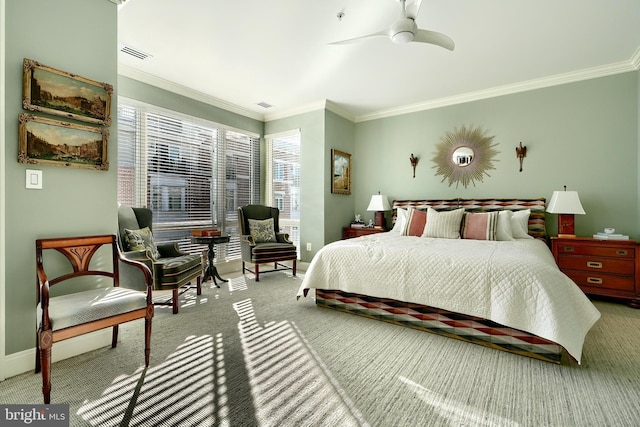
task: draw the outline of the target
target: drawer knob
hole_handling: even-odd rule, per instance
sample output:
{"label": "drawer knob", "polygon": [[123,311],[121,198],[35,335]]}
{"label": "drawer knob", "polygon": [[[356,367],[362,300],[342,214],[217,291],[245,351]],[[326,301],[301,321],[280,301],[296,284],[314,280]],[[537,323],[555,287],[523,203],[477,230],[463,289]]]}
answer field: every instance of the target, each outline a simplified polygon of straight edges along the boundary
{"label": "drawer knob", "polygon": [[628,254],[627,250],[617,250],[616,253],[618,255],[624,256]]}
{"label": "drawer knob", "polygon": [[587,263],[587,267],[592,268],[602,268],[602,264],[603,263],[599,262],[588,261]]}
{"label": "drawer knob", "polygon": [[587,277],[587,282],[593,284],[602,284],[603,282],[602,278],[591,277]]}
{"label": "drawer knob", "polygon": [[563,251],[566,252],[574,252],[574,247],[570,246],[565,246],[564,248],[563,246]]}

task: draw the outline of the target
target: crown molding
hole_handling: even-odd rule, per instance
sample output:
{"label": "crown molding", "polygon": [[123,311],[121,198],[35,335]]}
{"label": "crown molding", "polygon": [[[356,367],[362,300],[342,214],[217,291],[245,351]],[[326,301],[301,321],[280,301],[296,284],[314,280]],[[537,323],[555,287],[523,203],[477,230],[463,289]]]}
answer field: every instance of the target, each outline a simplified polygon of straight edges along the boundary
{"label": "crown molding", "polygon": [[118,69],[119,74],[208,104],[250,118],[267,122],[323,109],[327,109],[342,117],[355,123],[385,118],[481,100],[560,85],[640,70],[640,48],[639,46],[629,60],[598,67],[550,76],[544,78],[525,81],[467,93],[394,108],[357,116],[335,103],[329,100],[320,101],[284,111],[264,114],[259,113],[220,99],[152,75],[126,65],[119,64]]}
{"label": "crown molding", "polygon": [[326,109],[344,118],[353,122],[357,121],[356,120],[356,116],[348,111],[337,104],[329,100],[326,100]]}
{"label": "crown molding", "polygon": [[442,98],[434,100],[376,112],[355,117],[355,122],[362,122],[443,107],[449,106],[506,95],[529,91],[596,78],[608,76],[638,70],[640,61],[640,47],[630,60],[573,72],[565,73],[539,79],[531,80],[487,89],[450,97]]}
{"label": "crown molding", "polygon": [[279,112],[270,113],[264,114],[264,121],[267,122],[289,117],[314,111],[320,110],[325,108],[325,101],[319,101],[313,103]]}
{"label": "crown molding", "polygon": [[217,98],[161,78],[144,72],[132,67],[122,64],[118,64],[118,74],[125,76],[144,83],[181,95],[185,96],[210,105],[250,118],[262,121],[266,120],[264,115]]}
{"label": "crown molding", "polygon": [[296,108],[270,114],[266,114],[264,118],[265,122],[281,119],[319,110],[326,109],[352,122],[355,122],[356,116],[351,113],[337,104],[329,100],[323,100],[325,101],[320,101]]}

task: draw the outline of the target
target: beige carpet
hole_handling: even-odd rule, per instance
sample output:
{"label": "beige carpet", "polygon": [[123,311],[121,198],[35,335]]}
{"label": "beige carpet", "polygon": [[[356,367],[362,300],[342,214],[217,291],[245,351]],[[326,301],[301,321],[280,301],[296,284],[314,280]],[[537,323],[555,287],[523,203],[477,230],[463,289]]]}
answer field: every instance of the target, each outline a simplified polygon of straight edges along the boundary
{"label": "beige carpet", "polygon": [[[295,295],[301,280],[281,272],[262,275],[259,283],[238,274],[218,290],[207,282],[199,298],[193,290],[182,296],[180,314],[172,315],[169,308],[157,307],[153,325],[151,365],[143,370],[142,321],[121,327],[121,341],[116,349],[106,348],[53,364],[52,403],[70,403],[71,425],[130,426],[442,426],[639,426],[640,418],[640,311],[610,302],[595,302],[603,317],[587,336],[582,365],[556,365],[398,326],[316,307],[310,297],[296,302]],[[42,403],[40,376],[28,372],[0,383],[0,403]]]}

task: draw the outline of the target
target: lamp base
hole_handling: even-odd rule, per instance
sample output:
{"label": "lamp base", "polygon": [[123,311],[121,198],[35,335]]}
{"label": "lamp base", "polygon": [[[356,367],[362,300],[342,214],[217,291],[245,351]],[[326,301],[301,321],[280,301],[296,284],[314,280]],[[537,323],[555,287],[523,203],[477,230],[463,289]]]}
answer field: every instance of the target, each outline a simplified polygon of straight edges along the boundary
{"label": "lamp base", "polygon": [[558,214],[558,237],[576,237],[575,232],[574,214]]}
{"label": "lamp base", "polygon": [[385,229],[385,223],[386,223],[383,211],[376,211],[374,214],[374,228],[379,229]]}

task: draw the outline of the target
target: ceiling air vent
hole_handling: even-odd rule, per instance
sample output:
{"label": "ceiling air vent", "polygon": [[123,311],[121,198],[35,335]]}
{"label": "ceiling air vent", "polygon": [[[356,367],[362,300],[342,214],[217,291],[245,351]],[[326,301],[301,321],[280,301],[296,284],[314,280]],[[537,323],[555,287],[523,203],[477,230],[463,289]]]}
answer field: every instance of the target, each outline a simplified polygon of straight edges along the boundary
{"label": "ceiling air vent", "polygon": [[262,107],[266,109],[271,108],[274,106],[264,101],[260,101],[262,102],[257,103],[257,105]]}
{"label": "ceiling air vent", "polygon": [[134,48],[125,45],[119,50],[122,52],[128,55],[130,55],[137,58],[141,60],[146,60],[147,58],[154,57],[151,55]]}

